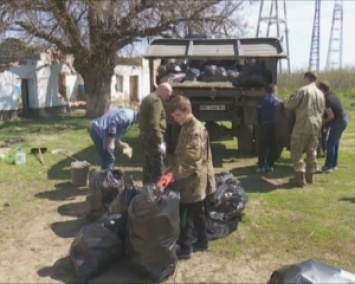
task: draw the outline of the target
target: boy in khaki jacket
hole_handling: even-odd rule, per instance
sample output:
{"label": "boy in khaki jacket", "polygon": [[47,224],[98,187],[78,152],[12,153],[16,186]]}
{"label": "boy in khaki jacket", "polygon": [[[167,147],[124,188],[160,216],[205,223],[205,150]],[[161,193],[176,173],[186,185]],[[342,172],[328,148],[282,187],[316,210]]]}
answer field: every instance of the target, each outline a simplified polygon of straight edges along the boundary
{"label": "boy in khaki jacket", "polygon": [[[215,192],[216,190],[213,166],[209,138],[207,131],[203,124],[193,116],[192,112],[191,103],[188,98],[181,96],[176,96],[171,99],[168,109],[177,123],[182,126],[175,151],[175,160],[172,168],[170,172],[173,175],[176,187],[180,190],[181,199],[180,210],[181,230],[178,244],[176,252],[179,259],[190,258],[195,250],[208,250],[207,230],[205,206],[205,200],[207,196]],[[197,242],[192,243],[193,234],[193,228],[195,228],[197,233]]]}

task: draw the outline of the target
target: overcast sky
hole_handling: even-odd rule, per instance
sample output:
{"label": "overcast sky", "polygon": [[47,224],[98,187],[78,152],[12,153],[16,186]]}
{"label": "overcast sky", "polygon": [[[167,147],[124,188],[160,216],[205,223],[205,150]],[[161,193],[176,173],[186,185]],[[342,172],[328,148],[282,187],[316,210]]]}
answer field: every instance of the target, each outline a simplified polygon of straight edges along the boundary
{"label": "overcast sky", "polygon": [[[315,1],[309,0],[287,0],[287,19],[289,31],[290,53],[290,57],[291,69],[307,69],[308,67],[311,39],[314,15]],[[343,0],[343,67],[350,66],[355,66],[355,0]],[[320,68],[323,69],[325,67],[328,49],[331,24],[334,4],[335,0],[321,0],[320,39]],[[255,37],[259,11],[259,4],[255,4],[248,13],[249,24],[256,28],[248,34]],[[263,15],[268,16],[271,1],[265,1]],[[279,1],[279,16],[283,18],[283,1]],[[266,25],[264,24],[260,27],[264,35],[266,34]],[[276,24],[271,31],[276,35]],[[285,41],[283,46],[286,46]],[[286,66],[286,61],[283,65]],[[283,26],[281,26],[283,31]]]}

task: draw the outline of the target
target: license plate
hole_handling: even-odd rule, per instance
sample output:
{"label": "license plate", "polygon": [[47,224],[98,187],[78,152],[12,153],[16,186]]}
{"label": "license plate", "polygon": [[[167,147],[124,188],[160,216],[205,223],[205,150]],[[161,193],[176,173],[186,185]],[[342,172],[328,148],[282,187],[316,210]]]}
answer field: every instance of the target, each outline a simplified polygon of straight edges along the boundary
{"label": "license plate", "polygon": [[225,105],[201,105],[200,108],[200,110],[205,111],[224,111],[226,109]]}

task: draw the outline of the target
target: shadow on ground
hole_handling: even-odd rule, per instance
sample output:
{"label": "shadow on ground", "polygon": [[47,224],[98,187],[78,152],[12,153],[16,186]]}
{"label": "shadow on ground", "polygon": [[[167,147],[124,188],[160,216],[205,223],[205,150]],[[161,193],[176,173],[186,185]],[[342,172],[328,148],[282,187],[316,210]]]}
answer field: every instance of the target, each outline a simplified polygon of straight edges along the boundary
{"label": "shadow on ground", "polygon": [[211,148],[213,161],[213,164],[215,168],[222,168],[224,163],[225,164],[232,163],[244,158],[250,158],[255,156],[251,155],[241,154],[238,150],[234,149],[227,149],[225,144],[216,142],[211,144]]}
{"label": "shadow on ground", "polygon": [[353,203],[355,204],[355,197],[344,197],[339,199],[337,200],[339,201],[343,201]]}
{"label": "shadow on ground", "polygon": [[83,226],[89,223],[90,221],[85,218],[81,218],[79,219],[75,219],[57,222],[52,223],[50,226],[53,232],[58,236],[62,238],[74,238],[80,230],[82,226]]}
{"label": "shadow on ground", "polygon": [[46,199],[56,201],[71,200],[75,199],[75,197],[79,196],[86,195],[88,191],[87,188],[79,188],[74,186],[69,182],[63,182],[55,185],[55,189],[41,192],[35,194],[35,197],[43,199]]}
{"label": "shadow on ground", "polygon": [[249,166],[232,169],[231,173],[237,177],[240,181],[244,189],[249,193],[267,193],[274,190],[279,189],[290,189],[295,187],[289,183],[289,177],[293,174],[293,170],[291,166],[285,165],[276,165],[274,173],[259,174],[255,173],[256,167],[254,166]]}
{"label": "shadow on ground", "polygon": [[[110,265],[99,274],[88,281],[87,283],[146,283],[150,283],[148,281],[134,274],[130,271],[128,267],[127,261],[128,260],[124,259],[116,263]],[[80,280],[76,278],[74,269],[71,263],[69,256],[57,260],[52,266],[43,267],[37,271],[37,272],[40,277],[50,277],[51,279],[58,280],[64,283],[80,283]]]}
{"label": "shadow on ground", "polygon": [[50,277],[51,279],[58,280],[64,283],[75,283],[75,276],[74,278],[75,273],[69,258],[68,256],[58,260],[51,266],[44,267],[38,270],[37,272],[40,277]]}

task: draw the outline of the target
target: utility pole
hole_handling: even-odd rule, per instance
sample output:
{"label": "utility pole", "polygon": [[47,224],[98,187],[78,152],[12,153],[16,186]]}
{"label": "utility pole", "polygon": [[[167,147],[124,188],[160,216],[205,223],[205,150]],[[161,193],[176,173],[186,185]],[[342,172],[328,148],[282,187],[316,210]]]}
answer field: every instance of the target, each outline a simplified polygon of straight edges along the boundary
{"label": "utility pole", "polygon": [[[286,53],[288,54],[287,63],[287,70],[290,75],[290,65],[289,42],[289,32],[287,22],[287,17],[286,0],[275,0],[267,1],[261,0],[260,5],[259,13],[258,22],[256,33],[256,38],[261,37],[261,28],[260,30],[261,23],[266,23],[267,25],[266,37],[270,37],[270,32],[271,26],[276,24],[276,37],[281,38],[280,26],[283,24],[284,26],[284,31],[286,43]],[[264,6],[265,2],[270,3],[269,16],[263,16],[263,11],[265,7]],[[283,1],[283,19],[279,15],[279,9],[278,5],[280,1]],[[279,60],[279,71],[282,72],[282,62],[283,61]]]}
{"label": "utility pole", "polygon": [[328,51],[326,65],[326,70],[335,69],[341,69],[342,67],[343,40],[343,0],[335,0],[333,11],[333,14],[331,27],[329,41]]}
{"label": "utility pole", "polygon": [[316,71],[319,72],[320,68],[320,18],[321,4],[321,0],[315,0],[315,5],[314,16],[312,34],[310,50],[309,61],[309,65],[308,69],[312,71]]}

